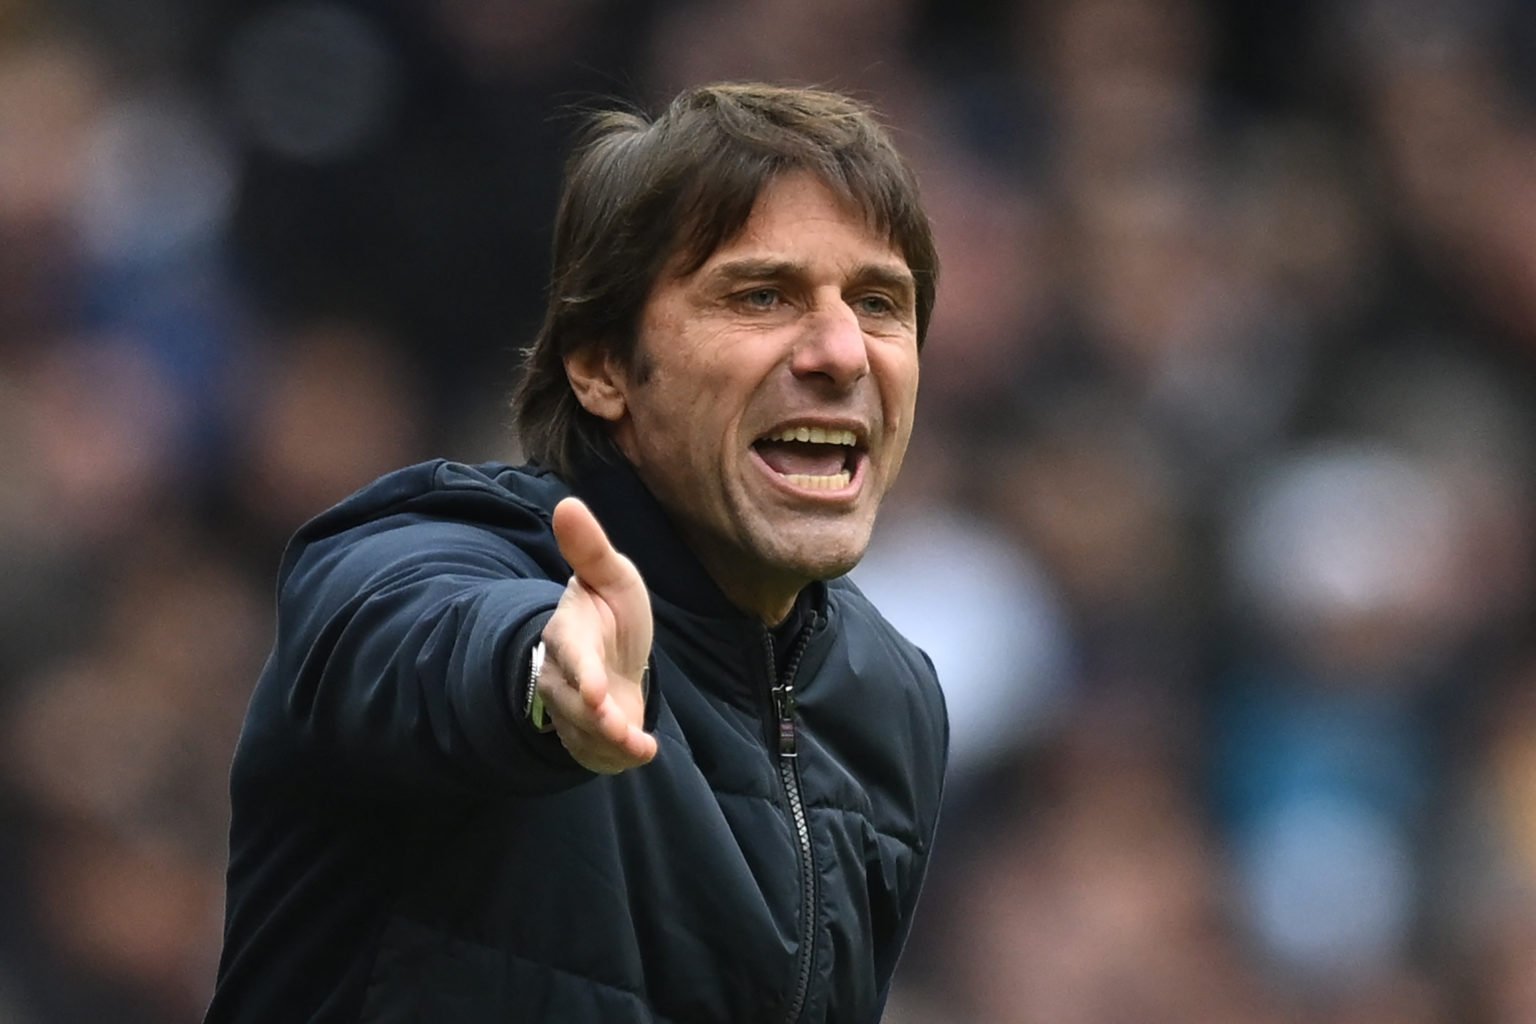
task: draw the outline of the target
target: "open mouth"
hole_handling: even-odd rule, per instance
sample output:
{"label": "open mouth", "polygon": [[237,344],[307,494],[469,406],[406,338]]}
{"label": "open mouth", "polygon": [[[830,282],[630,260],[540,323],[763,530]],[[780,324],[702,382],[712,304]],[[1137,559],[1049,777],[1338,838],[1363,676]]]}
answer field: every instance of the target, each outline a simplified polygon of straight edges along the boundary
{"label": "open mouth", "polygon": [[865,458],[864,444],[854,430],[811,426],[791,426],[774,432],[754,442],[753,449],[767,467],[789,484],[799,489],[836,492],[846,490],[858,475]]}

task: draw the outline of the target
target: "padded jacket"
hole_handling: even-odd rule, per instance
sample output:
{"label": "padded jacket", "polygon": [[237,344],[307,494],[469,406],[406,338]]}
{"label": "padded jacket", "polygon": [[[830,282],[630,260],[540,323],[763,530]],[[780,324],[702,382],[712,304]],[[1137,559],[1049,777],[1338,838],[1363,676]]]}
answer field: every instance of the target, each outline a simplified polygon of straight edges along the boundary
{"label": "padded jacket", "polygon": [[[628,465],[595,464],[569,485],[545,470],[432,462],[390,474],[301,529],[282,560],[275,647],[253,696],[232,769],[233,806],[225,942],[207,1024],[385,1024],[878,1022],[930,857],[948,742],[948,724],[932,664],[843,579],[803,591],[790,628],[772,631],[727,603]],[[520,712],[530,651],[570,575],[549,528],[554,503],[574,489],[648,581],[656,627],[646,717],[660,748],[651,764],[614,776],[592,775],[573,762],[553,734],[537,733]]]}

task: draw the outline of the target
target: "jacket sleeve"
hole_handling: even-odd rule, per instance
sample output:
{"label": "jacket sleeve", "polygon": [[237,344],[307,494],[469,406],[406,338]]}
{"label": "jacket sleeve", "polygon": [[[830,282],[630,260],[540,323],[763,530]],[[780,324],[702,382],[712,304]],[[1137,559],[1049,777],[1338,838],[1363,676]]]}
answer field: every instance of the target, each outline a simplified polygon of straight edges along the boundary
{"label": "jacket sleeve", "polygon": [[890,995],[900,957],[910,936],[929,867],[942,803],[950,749],[950,727],[946,705],[931,658],[924,652],[919,652],[933,685],[932,696],[925,722],[926,730],[933,739],[928,748],[937,753],[936,758],[921,760],[913,768],[925,774],[927,785],[920,787],[926,794],[922,847],[912,876],[902,894],[901,908],[891,940],[877,952],[880,986],[876,1019],[882,1016]]}
{"label": "jacket sleeve", "polygon": [[534,731],[517,708],[531,648],[564,590],[521,548],[500,532],[464,523],[402,516],[307,545],[288,565],[279,593],[277,642],[252,704],[242,745],[269,749],[268,770],[306,772],[315,785],[337,786],[371,796],[431,799],[551,792],[592,777],[569,757],[555,736]]}

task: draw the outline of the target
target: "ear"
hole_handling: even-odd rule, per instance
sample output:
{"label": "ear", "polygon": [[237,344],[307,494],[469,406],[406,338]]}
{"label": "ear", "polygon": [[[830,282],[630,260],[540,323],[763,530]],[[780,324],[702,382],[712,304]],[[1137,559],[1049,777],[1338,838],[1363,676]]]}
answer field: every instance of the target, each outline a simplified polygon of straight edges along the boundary
{"label": "ear", "polygon": [[601,346],[588,344],[581,347],[564,358],[564,365],[569,382],[578,401],[587,412],[608,422],[618,423],[627,413],[627,376],[612,354]]}

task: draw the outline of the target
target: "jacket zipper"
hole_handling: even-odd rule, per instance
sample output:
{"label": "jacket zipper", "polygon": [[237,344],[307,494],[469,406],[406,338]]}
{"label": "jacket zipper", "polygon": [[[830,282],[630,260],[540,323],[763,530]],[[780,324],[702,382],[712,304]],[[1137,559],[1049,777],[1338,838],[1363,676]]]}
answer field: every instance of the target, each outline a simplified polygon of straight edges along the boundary
{"label": "jacket zipper", "polygon": [[[813,846],[798,773],[794,683],[800,660],[818,623],[815,618],[798,635],[783,676],[771,690],[777,725],[777,763],[781,780],[784,786],[798,845],[801,885],[801,927],[795,989],[785,1020],[791,1024],[799,1019],[808,995],[814,950],[816,893]],[[764,634],[769,680],[777,677],[771,634]]]}

